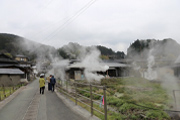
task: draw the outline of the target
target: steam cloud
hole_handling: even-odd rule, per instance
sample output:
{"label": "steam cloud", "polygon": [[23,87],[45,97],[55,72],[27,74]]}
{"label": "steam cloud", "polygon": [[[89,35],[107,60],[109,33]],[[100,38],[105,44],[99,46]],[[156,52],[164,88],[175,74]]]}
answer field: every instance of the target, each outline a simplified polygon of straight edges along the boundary
{"label": "steam cloud", "polygon": [[[149,43],[149,46],[148,48],[143,50],[140,54],[134,52],[133,55],[134,62],[132,66],[133,66],[135,71],[138,72],[140,76],[138,77],[143,77],[147,79],[148,80],[155,81],[159,81],[161,85],[167,92],[172,99],[174,99],[173,94],[173,90],[180,90],[178,85],[179,79],[174,75],[174,71],[172,67],[174,64],[179,62],[180,57],[178,57],[179,55],[179,47],[177,43],[173,40],[169,40],[157,41],[153,40]],[[173,102],[172,104],[174,105],[174,109],[179,110],[180,110],[180,104],[176,104],[176,107]],[[179,95],[176,94],[176,101],[180,101],[180,99]],[[142,40],[141,42],[147,42]],[[148,43],[144,43],[147,44],[148,44]]]}
{"label": "steam cloud", "polygon": [[105,66],[101,64],[102,62],[99,57],[100,56],[100,52],[95,48],[92,48],[89,54],[88,53],[82,61],[82,63],[85,68],[84,74],[85,74],[86,79],[89,81],[95,80],[100,81],[100,79],[104,78],[104,76],[100,75],[97,74],[96,71],[103,71],[103,72],[107,70],[109,67],[107,66]]}
{"label": "steam cloud", "polygon": [[[84,73],[86,80],[88,80],[90,82],[94,80],[99,81],[105,76],[99,75],[95,72],[100,71],[106,71],[109,67],[104,65],[99,57],[100,55],[100,51],[95,47],[94,46],[90,47],[85,47],[80,45],[76,43],[69,43],[69,44],[62,47],[62,48],[70,57],[71,58],[75,58],[81,61],[80,63],[84,68]],[[65,60],[60,57],[57,55],[56,50],[52,47],[44,47],[40,44],[35,44],[34,42],[28,41],[24,41],[26,42],[22,42],[21,45],[23,49],[29,51],[29,53],[35,53],[37,56],[36,66],[38,71],[42,71],[42,67],[44,63],[49,64],[50,67],[46,68],[43,69],[45,69],[49,72],[45,73],[48,75],[55,75],[56,78],[65,81],[67,80],[65,72],[69,64],[69,60]]]}
{"label": "steam cloud", "polygon": [[144,74],[144,77],[149,80],[153,80],[157,79],[157,72],[153,70],[152,66],[153,67],[155,65],[154,56],[152,55],[153,49],[151,49],[149,53],[147,61],[148,61],[147,66],[147,70]]}

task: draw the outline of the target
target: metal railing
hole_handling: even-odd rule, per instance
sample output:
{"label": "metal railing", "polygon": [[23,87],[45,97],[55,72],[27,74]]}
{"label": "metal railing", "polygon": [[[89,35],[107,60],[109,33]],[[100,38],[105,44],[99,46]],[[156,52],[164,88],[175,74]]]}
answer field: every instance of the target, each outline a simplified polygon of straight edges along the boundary
{"label": "metal railing", "polygon": [[[107,111],[106,94],[106,87],[104,86],[99,86],[91,84],[75,82],[74,82],[69,81],[65,82],[64,87],[63,84],[56,84],[56,87],[60,89],[60,93],[61,92],[70,97],[74,99],[75,103],[75,105],[78,105],[78,102],[82,103],[90,108],[91,116],[95,115],[94,114],[94,111],[96,111],[101,114],[104,115],[104,119],[107,120]],[[98,94],[93,92],[93,87],[97,89],[101,89],[103,90],[103,94]],[[98,100],[98,101],[94,99],[94,96],[99,96],[100,99],[103,95],[104,104],[105,105],[103,105],[101,100]],[[103,110],[101,111],[95,108],[94,106],[95,104],[103,106]],[[86,96],[81,93],[83,91],[85,93],[86,93],[90,96]],[[81,88],[86,87],[86,89],[89,89],[87,90]]]}

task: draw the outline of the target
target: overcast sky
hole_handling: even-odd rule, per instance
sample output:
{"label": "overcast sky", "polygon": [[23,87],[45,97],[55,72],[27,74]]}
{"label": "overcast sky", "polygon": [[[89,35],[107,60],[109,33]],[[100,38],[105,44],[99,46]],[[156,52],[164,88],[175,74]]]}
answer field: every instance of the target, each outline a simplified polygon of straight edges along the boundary
{"label": "overcast sky", "polygon": [[111,48],[115,51],[124,51],[125,53],[130,44],[131,43],[138,39],[157,39],[161,40],[165,38],[171,38],[175,40],[180,44],[180,0],[0,0],[0,33],[9,33],[18,35],[26,38],[30,40],[45,44],[49,44],[57,48],[61,47],[68,44],[70,42],[75,42],[81,45],[85,46],[98,45],[102,45]]}

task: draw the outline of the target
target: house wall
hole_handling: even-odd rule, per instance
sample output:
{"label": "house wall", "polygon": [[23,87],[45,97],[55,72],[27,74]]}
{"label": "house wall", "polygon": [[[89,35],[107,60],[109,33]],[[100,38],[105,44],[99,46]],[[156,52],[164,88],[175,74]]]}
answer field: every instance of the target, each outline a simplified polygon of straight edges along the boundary
{"label": "house wall", "polygon": [[[98,72],[96,73],[100,74],[104,76],[108,75],[110,77],[125,77],[129,76],[130,73],[129,68],[120,68],[118,67],[114,69],[109,69],[105,72]],[[85,79],[84,76],[83,72],[84,74],[84,69],[73,68],[71,69],[67,71],[66,70],[66,75],[68,75],[68,78],[71,79],[79,80],[83,80]]]}
{"label": "house wall", "polygon": [[21,76],[19,75],[11,75],[11,77],[13,81],[14,85],[20,84]]}
{"label": "house wall", "polygon": [[111,77],[117,77],[117,73],[116,69],[110,69],[112,70],[108,70],[108,75]]}
{"label": "house wall", "polygon": [[109,69],[108,71],[108,75],[111,77],[125,77],[129,76],[129,70],[126,68],[116,68],[114,69]]}
{"label": "house wall", "polygon": [[5,86],[12,86],[16,85],[20,83],[21,76],[19,75],[0,75],[0,86],[4,85]]}
{"label": "house wall", "polygon": [[71,69],[67,71],[66,70],[66,74],[70,75],[69,76],[68,78],[77,80],[81,80],[85,78],[83,77],[82,79],[83,71],[85,69],[73,68]]}

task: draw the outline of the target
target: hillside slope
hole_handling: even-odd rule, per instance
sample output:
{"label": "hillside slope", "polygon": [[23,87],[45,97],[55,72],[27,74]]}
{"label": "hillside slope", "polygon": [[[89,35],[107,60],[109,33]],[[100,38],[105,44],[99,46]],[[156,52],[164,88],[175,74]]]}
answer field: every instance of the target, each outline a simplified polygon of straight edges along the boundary
{"label": "hillside slope", "polygon": [[127,51],[127,55],[129,59],[130,58],[137,60],[146,60],[149,56],[151,50],[151,55],[154,56],[157,61],[167,61],[172,62],[172,63],[176,61],[176,60],[180,54],[180,44],[178,44],[175,40],[168,38],[170,39],[157,40],[153,39],[141,40],[137,40],[133,43],[130,46]]}
{"label": "hillside slope", "polygon": [[50,46],[49,46],[32,41],[26,39],[22,37],[16,35],[4,33],[0,33],[0,52],[9,53],[13,56],[18,55],[18,54],[25,55],[29,57],[31,61],[35,60],[37,57],[42,55],[47,58],[48,58],[49,55],[48,54],[50,53],[54,55],[55,53],[56,55],[56,49],[54,47]]}

